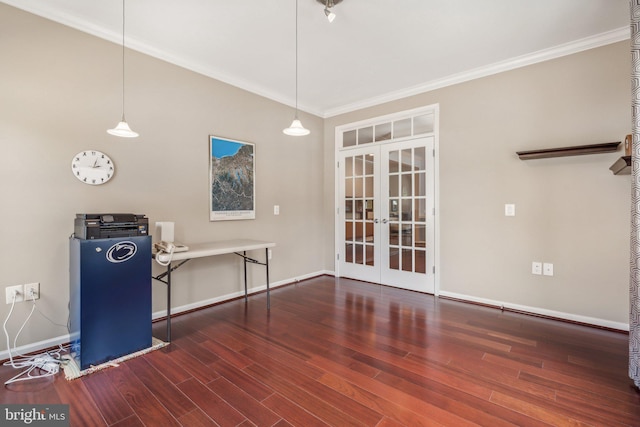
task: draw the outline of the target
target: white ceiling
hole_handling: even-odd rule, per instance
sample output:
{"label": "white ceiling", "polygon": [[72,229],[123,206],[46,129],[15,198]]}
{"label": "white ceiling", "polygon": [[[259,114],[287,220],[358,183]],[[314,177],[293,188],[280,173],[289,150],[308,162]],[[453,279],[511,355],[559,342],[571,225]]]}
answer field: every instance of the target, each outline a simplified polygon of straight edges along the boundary
{"label": "white ceiling", "polygon": [[[629,38],[629,0],[344,0],[333,9],[338,16],[332,24],[325,19],[322,5],[315,0],[299,0],[299,108],[308,112],[326,117],[458,82]],[[295,105],[295,0],[129,0],[126,4],[126,46],[289,105]],[[5,3],[120,44],[122,35],[122,0],[1,0]]]}

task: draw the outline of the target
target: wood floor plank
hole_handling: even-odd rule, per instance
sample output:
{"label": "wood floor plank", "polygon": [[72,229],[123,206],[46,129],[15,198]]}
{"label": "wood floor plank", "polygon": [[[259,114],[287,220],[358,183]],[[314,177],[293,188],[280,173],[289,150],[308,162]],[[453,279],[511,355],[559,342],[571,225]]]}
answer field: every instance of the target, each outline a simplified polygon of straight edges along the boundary
{"label": "wood floor plank", "polygon": [[219,396],[224,396],[226,402],[232,406],[251,422],[258,426],[272,426],[282,418],[237,386],[226,379],[222,377],[205,385]]}
{"label": "wood floor plank", "polygon": [[170,357],[168,353],[160,349],[161,350],[151,352],[143,356],[145,360],[158,371],[162,373],[171,383],[176,384],[184,381],[192,377],[192,374],[182,365],[178,363]]}
{"label": "wood floor plank", "polygon": [[313,394],[301,389],[295,384],[288,381],[280,375],[269,370],[259,365],[255,364],[246,368],[246,370],[272,388],[285,398],[302,407],[326,423],[333,426],[362,426],[367,425],[351,415],[337,409],[328,403]]}
{"label": "wood floor plank", "polygon": [[131,416],[111,425],[111,427],[145,427],[145,426],[139,418],[135,414]]}
{"label": "wood floor plank", "polygon": [[326,374],[318,380],[322,383],[330,387],[349,398],[359,402],[364,405],[373,409],[379,413],[384,415],[383,420],[388,418],[394,420],[402,425],[413,426],[436,426],[441,424],[428,418],[422,416],[403,405],[391,402],[382,396],[370,392],[344,379],[332,374]]}
{"label": "wood floor plank", "polygon": [[[329,425],[306,410],[278,394],[274,394],[264,400],[264,404],[276,413],[282,417],[283,421],[290,425],[296,426],[315,427],[328,427]],[[277,425],[282,424],[280,421]]]}
{"label": "wood floor plank", "polygon": [[86,387],[93,400],[96,404],[105,420],[109,426],[134,415],[134,412],[130,406],[119,393],[103,372],[97,372],[97,373],[83,377],[77,380],[82,382]]}
{"label": "wood floor plank", "polygon": [[123,363],[119,367],[111,369],[104,370],[104,374],[132,408],[139,419],[146,425],[156,425],[179,426],[179,424],[172,415],[160,402],[149,389],[147,389],[130,368],[128,363]]}
{"label": "wood floor plank", "polygon": [[204,427],[219,426],[201,410],[198,408],[180,417],[178,420],[182,426],[187,427]]}
{"label": "wood floor plank", "polygon": [[555,412],[550,412],[541,407],[534,405],[529,402],[519,400],[519,399],[496,392],[492,397],[491,401],[497,404],[518,412],[530,417],[554,426],[589,426],[590,424],[581,422],[568,416]]}
{"label": "wood floor plank", "polygon": [[309,363],[320,367],[324,367],[328,372],[334,373],[340,377],[375,395],[384,397],[386,399],[419,414],[424,416],[431,421],[434,421],[443,425],[456,426],[472,426],[476,425],[475,423],[460,417],[452,411],[440,407],[433,404],[427,400],[398,388],[391,386],[379,381],[377,378],[371,378],[351,370],[344,366],[319,355],[312,359]]}
{"label": "wood floor plank", "polygon": [[106,422],[91,395],[82,381],[67,381],[63,378],[58,377],[53,383],[55,390],[59,396],[59,402],[65,404],[69,404],[69,418],[71,426],[97,426],[106,425]]}
{"label": "wood floor plank", "polygon": [[218,374],[237,386],[252,397],[258,401],[262,401],[275,393],[275,392],[243,371],[228,363],[223,360],[217,360],[214,364],[210,365]]}
{"label": "wood floor plank", "polygon": [[241,413],[230,405],[223,399],[204,385],[195,379],[190,379],[178,385],[179,389],[199,408],[209,417],[219,425],[223,427],[230,426],[235,426],[247,419]]}
{"label": "wood floor plank", "polygon": [[160,402],[175,418],[177,418],[195,409],[195,405],[160,372],[156,369],[143,357],[138,357],[129,361],[128,365],[135,375],[144,385]]}
{"label": "wood floor plank", "polygon": [[[205,365],[201,360],[180,348],[176,348],[166,354],[186,371],[189,372],[191,376],[196,378],[201,382],[205,384],[219,377],[219,374],[209,365]],[[214,364],[220,359],[216,358]]]}

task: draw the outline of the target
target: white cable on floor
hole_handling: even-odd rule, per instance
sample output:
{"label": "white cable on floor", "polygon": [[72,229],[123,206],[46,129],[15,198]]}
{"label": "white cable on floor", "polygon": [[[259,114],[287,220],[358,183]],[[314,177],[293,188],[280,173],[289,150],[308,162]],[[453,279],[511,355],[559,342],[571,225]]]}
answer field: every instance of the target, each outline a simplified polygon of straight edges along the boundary
{"label": "white cable on floor", "polygon": [[[9,356],[9,361],[4,363],[5,366],[11,366],[16,369],[26,368],[26,369],[4,383],[5,385],[21,381],[25,381],[33,379],[49,377],[53,376],[59,372],[60,366],[63,362],[60,352],[65,350],[61,345],[58,351],[52,352],[46,352],[36,355],[30,356],[18,355],[14,360],[10,344],[10,337],[7,328],[7,324],[13,312],[18,294],[14,292],[11,308],[3,324]],[[36,307],[35,298],[32,297],[33,306],[28,316],[21,326],[14,340],[14,349],[17,349],[17,339],[31,317]]]}

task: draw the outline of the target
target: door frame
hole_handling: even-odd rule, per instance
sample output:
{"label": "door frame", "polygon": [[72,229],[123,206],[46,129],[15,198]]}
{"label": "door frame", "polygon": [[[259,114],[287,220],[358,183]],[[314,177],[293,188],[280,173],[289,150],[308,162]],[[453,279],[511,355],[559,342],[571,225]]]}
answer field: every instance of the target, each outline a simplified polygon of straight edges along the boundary
{"label": "door frame", "polygon": [[392,122],[417,116],[422,114],[433,113],[434,117],[433,132],[420,135],[413,135],[402,138],[397,138],[390,141],[400,141],[412,139],[421,136],[433,136],[434,140],[434,227],[434,264],[435,268],[434,277],[434,295],[438,296],[440,292],[440,202],[439,169],[439,104],[431,104],[431,105],[381,116],[337,126],[334,135],[335,144],[334,149],[334,256],[334,277],[341,277],[340,266],[338,256],[341,251],[340,230],[342,226],[339,222],[339,211],[343,200],[339,200],[340,188],[340,171],[337,164],[340,152],[349,148],[342,148],[343,133],[346,131],[388,122]]}

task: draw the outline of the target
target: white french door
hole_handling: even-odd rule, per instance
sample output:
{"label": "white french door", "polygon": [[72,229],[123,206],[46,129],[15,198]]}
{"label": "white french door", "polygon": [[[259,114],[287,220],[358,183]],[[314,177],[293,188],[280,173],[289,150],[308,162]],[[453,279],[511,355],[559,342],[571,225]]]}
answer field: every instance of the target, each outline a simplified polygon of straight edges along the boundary
{"label": "white french door", "polygon": [[339,199],[342,205],[338,207],[339,240],[338,251],[339,275],[429,293],[434,293],[435,234],[434,229],[434,136],[360,147],[339,151]]}

